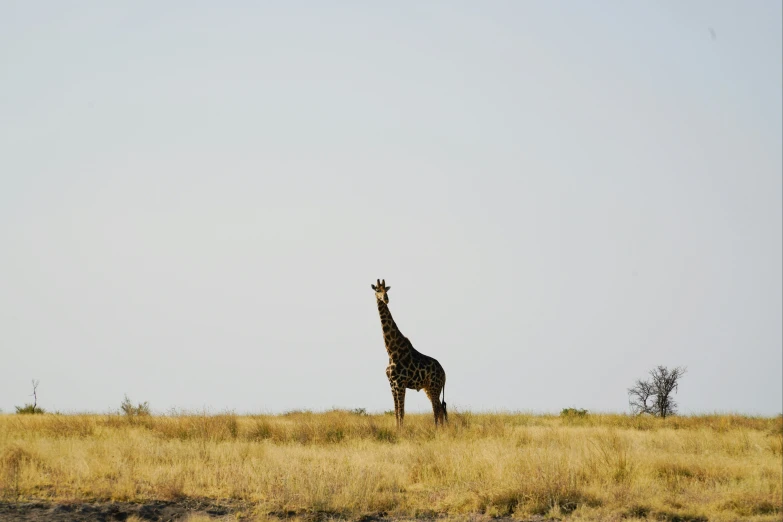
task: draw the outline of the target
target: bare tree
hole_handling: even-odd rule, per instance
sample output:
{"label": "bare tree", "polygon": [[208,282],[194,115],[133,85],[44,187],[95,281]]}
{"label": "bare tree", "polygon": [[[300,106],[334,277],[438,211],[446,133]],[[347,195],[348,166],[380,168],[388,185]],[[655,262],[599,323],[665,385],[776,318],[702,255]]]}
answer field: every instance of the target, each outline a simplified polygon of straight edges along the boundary
{"label": "bare tree", "polygon": [[34,398],[33,410],[37,409],[37,388],[39,384],[39,381],[33,378],[32,383],[33,387],[33,391],[32,395]]}
{"label": "bare tree", "polygon": [[650,371],[651,380],[638,379],[633,387],[628,389],[629,401],[632,411],[638,414],[646,413],[663,418],[676,413],[677,404],[672,395],[678,388],[679,379],[686,373],[686,369],[682,367],[676,367],[670,370],[663,366],[659,366]]}
{"label": "bare tree", "polygon": [[32,380],[33,391],[31,395],[34,397],[34,402],[32,405],[27,403],[23,406],[16,406],[16,412],[20,414],[42,414],[46,411],[37,406],[37,388],[39,384],[39,381],[35,379]]}
{"label": "bare tree", "polygon": [[628,389],[629,399],[629,403],[633,412],[639,414],[644,413],[648,413],[652,414],[652,406],[648,404],[649,398],[655,396],[654,390],[651,382],[638,379],[633,387]]}

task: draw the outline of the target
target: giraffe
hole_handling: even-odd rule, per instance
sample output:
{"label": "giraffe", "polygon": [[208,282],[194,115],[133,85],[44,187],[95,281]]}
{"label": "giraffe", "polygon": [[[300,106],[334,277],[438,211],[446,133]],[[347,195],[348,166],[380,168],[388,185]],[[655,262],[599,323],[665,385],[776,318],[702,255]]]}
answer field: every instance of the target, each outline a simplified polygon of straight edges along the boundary
{"label": "giraffe", "polygon": [[[405,393],[407,389],[420,390],[424,389],[432,404],[436,427],[448,421],[445,398],[445,385],[446,377],[444,369],[437,360],[417,351],[410,342],[399,330],[391,315],[388,305],[389,300],[388,293],[389,288],[384,281],[377,280],[377,285],[370,285],[374,291],[381,322],[385,344],[389,357],[389,363],[386,372],[392,391],[395,407],[395,415],[398,429],[403,426]],[[443,390],[443,402],[439,399]]]}

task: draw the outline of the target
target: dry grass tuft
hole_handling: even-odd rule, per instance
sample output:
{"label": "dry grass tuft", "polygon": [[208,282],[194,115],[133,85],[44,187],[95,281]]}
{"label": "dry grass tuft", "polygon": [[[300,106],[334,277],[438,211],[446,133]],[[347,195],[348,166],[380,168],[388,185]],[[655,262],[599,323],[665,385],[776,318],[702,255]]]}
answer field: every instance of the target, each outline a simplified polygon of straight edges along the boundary
{"label": "dry grass tuft", "polygon": [[0,496],[8,500],[31,499],[80,502],[111,500],[136,502],[206,498],[242,503],[254,514],[295,514],[304,519],[338,517],[354,519],[382,514],[392,517],[543,517],[585,520],[751,520],[756,522],[781,520],[783,491],[783,417],[770,418],[714,415],[660,419],[619,415],[536,416],[523,414],[450,412],[450,423],[445,429],[435,430],[430,415],[408,415],[405,429],[397,432],[392,415],[368,415],[362,410],[337,410],[323,413],[297,411],[277,416],[238,416],[230,412],[216,415],[182,413],[165,416],[79,415],[0,416]]}
{"label": "dry grass tuft", "polygon": [[13,444],[5,448],[0,456],[0,492],[2,492],[2,497],[10,497],[17,499],[21,493],[20,484],[22,473],[29,465],[33,464],[35,459],[31,453],[19,445]]}

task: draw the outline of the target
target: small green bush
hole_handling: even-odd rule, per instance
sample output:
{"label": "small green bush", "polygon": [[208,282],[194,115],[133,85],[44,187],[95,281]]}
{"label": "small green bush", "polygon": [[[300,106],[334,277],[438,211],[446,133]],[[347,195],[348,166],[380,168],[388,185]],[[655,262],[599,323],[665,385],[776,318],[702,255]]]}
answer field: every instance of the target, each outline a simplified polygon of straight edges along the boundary
{"label": "small green bush", "polygon": [[135,407],[126,394],[121,405],[121,412],[128,417],[133,417],[150,416],[150,407],[147,401],[140,403]]}
{"label": "small green bush", "polygon": [[588,416],[588,410],[584,409],[569,408],[565,408],[561,410],[560,416],[563,417],[572,418],[576,417],[581,418]]}
{"label": "small green bush", "polygon": [[22,407],[16,405],[16,414],[42,414],[46,411],[42,408],[32,404],[26,404]]}

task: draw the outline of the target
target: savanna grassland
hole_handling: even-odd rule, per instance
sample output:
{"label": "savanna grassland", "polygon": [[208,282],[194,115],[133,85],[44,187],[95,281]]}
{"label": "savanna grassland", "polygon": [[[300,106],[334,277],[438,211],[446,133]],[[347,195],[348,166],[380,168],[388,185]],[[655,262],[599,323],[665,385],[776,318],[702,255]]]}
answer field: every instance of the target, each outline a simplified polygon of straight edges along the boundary
{"label": "savanna grassland", "polygon": [[722,415],[657,418],[620,415],[552,416],[517,414],[478,414],[451,412],[447,428],[435,431],[431,415],[407,415],[405,428],[397,432],[393,416],[344,411],[320,413],[296,412],[282,415],[254,416],[187,414],[163,416],[89,415],[0,415],[0,502],[9,504],[33,501],[58,504],[114,502],[139,503],[162,500],[184,503],[207,500],[230,506],[230,518],[302,517],[359,519],[367,516],[393,519],[445,517],[464,519],[502,516],[520,519],[559,518],[569,520],[718,520],[779,521],[783,516],[783,419]]}

